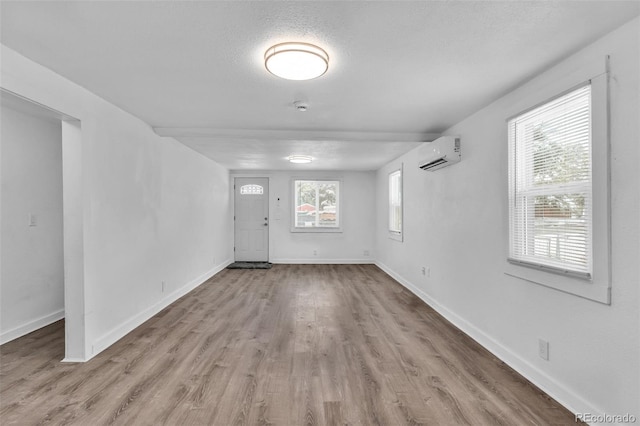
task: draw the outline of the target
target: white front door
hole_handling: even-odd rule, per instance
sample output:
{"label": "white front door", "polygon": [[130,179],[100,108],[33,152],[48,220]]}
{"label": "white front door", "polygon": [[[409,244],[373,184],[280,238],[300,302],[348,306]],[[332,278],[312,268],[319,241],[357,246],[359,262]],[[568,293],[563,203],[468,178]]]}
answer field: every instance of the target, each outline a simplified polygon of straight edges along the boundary
{"label": "white front door", "polygon": [[237,177],[234,182],[235,202],[234,208],[235,228],[235,261],[243,261],[268,262],[268,235],[269,223],[268,188],[269,182],[268,178],[244,178]]}

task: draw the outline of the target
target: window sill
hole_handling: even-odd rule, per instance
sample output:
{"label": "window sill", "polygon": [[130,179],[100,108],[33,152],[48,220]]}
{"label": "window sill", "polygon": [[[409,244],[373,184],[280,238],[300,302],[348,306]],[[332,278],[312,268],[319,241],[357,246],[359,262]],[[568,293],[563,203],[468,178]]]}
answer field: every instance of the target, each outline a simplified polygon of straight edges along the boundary
{"label": "window sill", "polygon": [[389,231],[388,234],[389,239],[395,240],[396,241],[403,242],[403,234],[400,232],[395,232]]}
{"label": "window sill", "polygon": [[290,232],[293,233],[341,233],[343,232],[342,228],[332,228],[310,227],[298,227],[296,228],[291,228]]}
{"label": "window sill", "polygon": [[505,275],[577,296],[590,300],[609,305],[610,303],[610,291],[609,280],[604,277],[599,277],[595,276],[591,280],[583,278],[569,276],[565,276],[516,264],[512,264],[507,261],[505,267]]}

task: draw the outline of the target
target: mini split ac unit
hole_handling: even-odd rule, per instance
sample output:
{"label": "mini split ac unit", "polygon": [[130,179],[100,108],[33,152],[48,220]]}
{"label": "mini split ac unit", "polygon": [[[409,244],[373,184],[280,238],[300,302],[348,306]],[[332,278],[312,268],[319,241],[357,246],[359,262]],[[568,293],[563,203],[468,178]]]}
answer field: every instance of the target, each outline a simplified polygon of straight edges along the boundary
{"label": "mini split ac unit", "polygon": [[432,171],[457,163],[461,160],[460,143],[460,138],[451,136],[443,136],[427,144],[427,154],[418,165],[420,169],[425,170]]}

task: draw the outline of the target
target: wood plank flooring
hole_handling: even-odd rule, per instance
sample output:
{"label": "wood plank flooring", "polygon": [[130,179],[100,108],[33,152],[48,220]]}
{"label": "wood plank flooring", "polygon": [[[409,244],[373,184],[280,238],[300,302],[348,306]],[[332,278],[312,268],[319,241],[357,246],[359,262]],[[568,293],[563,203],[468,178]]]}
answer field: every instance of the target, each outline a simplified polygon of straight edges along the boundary
{"label": "wood plank flooring", "polygon": [[224,270],[85,364],[60,364],[64,354],[64,325],[61,321],[0,347],[0,423],[4,425],[57,424],[90,425],[411,425],[575,425],[572,414],[482,348],[374,265],[276,265],[270,270]]}

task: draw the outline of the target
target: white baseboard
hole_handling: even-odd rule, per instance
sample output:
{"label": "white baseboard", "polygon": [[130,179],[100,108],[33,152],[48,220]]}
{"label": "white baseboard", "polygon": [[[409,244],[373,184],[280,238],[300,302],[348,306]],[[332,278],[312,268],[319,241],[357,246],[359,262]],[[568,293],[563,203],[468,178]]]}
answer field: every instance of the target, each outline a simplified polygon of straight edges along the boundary
{"label": "white baseboard", "polygon": [[573,413],[601,413],[605,412],[575,393],[559,382],[534,366],[525,359],[516,354],[468,321],[439,303],[426,293],[387,266],[377,260],[374,264],[406,288],[462,331],[490,352]]}
{"label": "white baseboard", "polygon": [[82,362],[87,361],[118,341],[119,340],[172,303],[193,290],[224,269],[234,261],[227,260],[196,278],[190,281],[180,288],[166,296],[155,304],[125,321],[93,342],[90,356],[85,360],[63,360],[67,362]]}
{"label": "white baseboard", "polygon": [[0,345],[4,344],[15,339],[23,336],[55,322],[65,317],[64,309],[62,309],[40,317],[7,331],[0,333]]}
{"label": "white baseboard", "polygon": [[374,260],[370,258],[356,259],[320,259],[316,258],[300,259],[271,259],[270,262],[276,264],[375,264]]}
{"label": "white baseboard", "polygon": [[87,360],[79,358],[65,358],[60,361],[60,362],[67,363],[82,363],[87,361]]}

